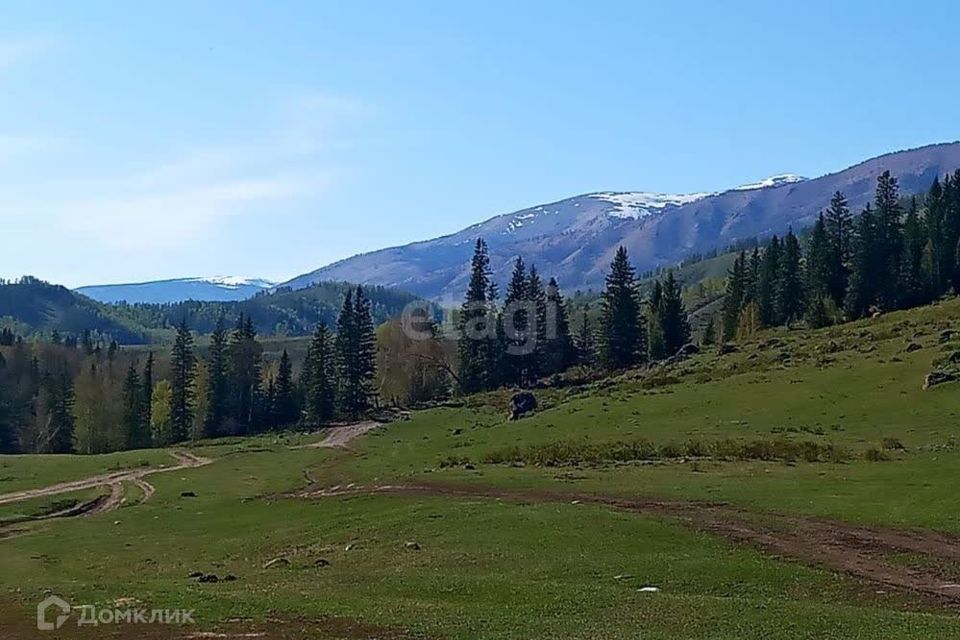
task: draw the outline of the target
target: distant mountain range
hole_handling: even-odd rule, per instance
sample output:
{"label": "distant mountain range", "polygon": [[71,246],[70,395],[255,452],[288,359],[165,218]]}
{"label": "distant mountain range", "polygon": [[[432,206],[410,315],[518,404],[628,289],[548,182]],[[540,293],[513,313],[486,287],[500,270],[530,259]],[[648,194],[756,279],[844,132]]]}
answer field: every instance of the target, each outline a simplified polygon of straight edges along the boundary
{"label": "distant mountain range", "polygon": [[174,303],[188,300],[225,302],[246,300],[276,284],[262,279],[223,276],[205,278],[185,278],[126,284],[97,285],[81,287],[75,290],[92,299],[106,303],[128,302],[133,303]]}
{"label": "distant mountain range", "polygon": [[636,267],[642,271],[678,262],[693,254],[724,247],[744,239],[762,237],[811,224],[837,190],[844,192],[855,211],[872,199],[877,175],[888,169],[899,179],[903,194],[926,192],[935,176],[960,168],[960,143],[947,143],[887,154],[838,172],[809,180],[788,173],[720,192],[679,195],[643,192],[599,192],[582,195],[491,218],[451,235],[363,254],[336,262],[278,285],[298,288],[322,281],[345,281],[399,288],[427,298],[458,301],[467,285],[469,262],[477,238],[484,238],[490,249],[492,271],[501,284],[508,279],[513,259],[520,254],[546,277],[556,276],[565,291],[600,287],[616,246],[625,244]]}

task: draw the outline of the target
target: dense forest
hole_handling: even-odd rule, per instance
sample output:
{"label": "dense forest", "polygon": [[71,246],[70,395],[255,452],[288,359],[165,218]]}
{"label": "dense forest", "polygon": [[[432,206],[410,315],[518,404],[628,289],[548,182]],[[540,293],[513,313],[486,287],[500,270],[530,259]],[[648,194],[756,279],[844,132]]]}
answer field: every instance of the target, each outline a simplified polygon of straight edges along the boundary
{"label": "dense forest", "polygon": [[[104,304],[57,285],[53,285],[31,277],[25,277],[11,282],[0,282],[0,328],[7,328],[28,339],[52,340],[56,335],[66,340],[79,340],[83,332],[90,332],[96,340],[132,345],[172,341],[176,326],[185,321],[192,330],[201,334],[210,334],[221,317],[229,324],[235,324],[241,317],[250,318],[259,334],[279,336],[307,336],[320,321],[332,325],[347,294],[355,286],[347,283],[328,282],[297,290],[286,288],[259,294],[251,299],[238,302],[209,302],[189,301],[173,304]],[[364,288],[375,322],[379,323],[397,315],[415,296],[396,290],[373,286]]]}

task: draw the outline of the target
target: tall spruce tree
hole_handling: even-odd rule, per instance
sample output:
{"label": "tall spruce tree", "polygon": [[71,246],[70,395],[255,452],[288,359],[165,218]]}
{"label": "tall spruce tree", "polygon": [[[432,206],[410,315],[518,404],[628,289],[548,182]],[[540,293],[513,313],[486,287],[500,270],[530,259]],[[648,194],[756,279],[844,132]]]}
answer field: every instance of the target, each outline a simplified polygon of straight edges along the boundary
{"label": "tall spruce tree", "polygon": [[903,308],[909,308],[929,302],[929,294],[932,284],[932,278],[924,271],[924,251],[926,244],[925,232],[919,216],[917,200],[913,197],[903,224],[903,255],[900,261],[900,273],[898,287],[899,306]]}
{"label": "tall spruce tree", "polygon": [[[745,279],[746,257],[745,252],[741,251],[737,257],[728,273],[726,288],[722,311],[722,334],[724,340],[732,340],[736,335],[740,315],[745,299]],[[760,290],[758,287],[758,295]]]}
{"label": "tall spruce tree", "polygon": [[147,358],[141,378],[141,391],[142,395],[140,399],[141,414],[140,427],[148,435],[152,434],[151,424],[152,422],[152,407],[153,381],[154,357],[152,351],[148,353]]}
{"label": "tall spruce tree", "polygon": [[370,304],[359,285],[353,295],[348,293],[339,317],[337,327],[336,345],[340,392],[340,403],[344,412],[356,418],[369,408],[373,393],[372,385],[376,370],[376,344]]}
{"label": "tall spruce tree", "polygon": [[529,320],[528,333],[532,339],[532,349],[528,348],[530,352],[527,358],[528,362],[527,371],[527,382],[531,384],[541,377],[545,364],[546,354],[548,345],[547,340],[547,296],[543,283],[535,266],[531,266],[528,282],[528,292],[530,307],[533,313]]}
{"label": "tall spruce tree", "polygon": [[259,427],[256,423],[262,392],[261,388],[262,368],[262,346],[258,341],[252,318],[241,313],[236,327],[231,337],[228,351],[230,364],[230,386],[233,392],[233,411],[237,434],[253,433]]}
{"label": "tall spruce tree", "polygon": [[279,362],[274,391],[273,406],[274,422],[275,426],[288,426],[296,423],[300,413],[295,392],[293,381],[292,365],[287,350],[284,348]]}
{"label": "tall spruce tree", "polygon": [[806,287],[811,303],[824,298],[833,298],[833,254],[824,214],[821,213],[810,234],[807,248],[805,264],[805,275]]}
{"label": "tall spruce tree", "polygon": [[897,286],[900,274],[900,262],[903,254],[902,221],[902,208],[899,202],[899,190],[897,180],[888,171],[884,171],[878,178],[875,197],[876,213],[876,240],[878,244],[877,261],[877,271],[879,276],[876,302],[884,309],[896,308],[898,299]]}
{"label": "tall spruce tree", "polygon": [[855,222],[855,227],[849,284],[845,304],[848,315],[852,318],[860,318],[867,314],[877,298],[877,284],[881,276],[878,272],[879,243],[876,239],[876,225],[874,211],[868,203]]}
{"label": "tall spruce tree", "polygon": [[690,336],[690,327],[688,317],[682,299],[682,290],[680,284],[676,280],[671,269],[664,280],[660,308],[658,314],[666,355],[671,356],[677,353],[679,349],[689,342]]}
{"label": "tall spruce tree", "polygon": [[824,218],[831,255],[828,272],[829,276],[829,291],[830,297],[838,308],[843,306],[847,289],[852,252],[853,220],[846,198],[842,192],[837,191],[833,196]]}
{"label": "tall spruce tree", "polygon": [[528,343],[535,338],[536,326],[535,312],[531,307],[530,281],[522,257],[518,256],[515,261],[512,274],[505,293],[502,322],[506,340],[506,347],[503,363],[503,379],[512,384],[523,387],[530,379],[534,354],[525,352]]}
{"label": "tall spruce tree", "polygon": [[647,303],[647,331],[648,355],[651,360],[659,360],[668,355],[663,328],[662,316],[663,296],[663,286],[660,280],[655,280]]}
{"label": "tall spruce tree", "polygon": [[577,350],[572,337],[566,303],[555,278],[551,278],[548,283],[546,291],[546,304],[547,326],[554,326],[553,334],[546,342],[546,374],[553,374],[564,371],[574,364],[577,358]]}
{"label": "tall spruce tree", "polygon": [[498,338],[498,322],[494,308],[496,290],[491,278],[487,245],[482,239],[477,239],[471,265],[471,274],[463,305],[459,310],[458,331],[459,384],[463,392],[470,393],[492,388],[499,379],[499,362],[495,350],[501,349]]}
{"label": "tall spruce tree", "polygon": [[637,285],[635,271],[630,263],[625,247],[619,246],[605,280],[605,289],[601,295],[601,354],[604,365],[611,369],[622,369],[644,362],[646,354],[646,339],[641,312],[641,303]]}
{"label": "tall spruce tree", "polygon": [[784,323],[789,324],[802,318],[805,308],[805,295],[803,283],[802,258],[801,250],[797,236],[790,230],[784,239],[782,260],[780,266],[780,275],[777,292],[777,302],[780,320]]}
{"label": "tall spruce tree", "polygon": [[589,303],[583,308],[580,326],[577,335],[575,342],[577,351],[577,361],[582,364],[592,364],[594,360],[596,349],[594,329],[589,316]]}
{"label": "tall spruce tree", "polygon": [[222,315],[217,318],[216,324],[212,333],[207,362],[207,408],[203,423],[205,435],[209,437],[217,437],[225,432],[225,424],[230,412],[230,388],[229,338],[225,325],[224,319]]}
{"label": "tall spruce tree", "polygon": [[321,321],[316,328],[308,352],[303,371],[303,389],[306,402],[306,408],[309,419],[318,424],[329,422],[335,416],[336,406],[336,389],[335,378],[336,360],[330,333],[325,324]]}
{"label": "tall spruce tree", "polygon": [[782,269],[781,265],[783,252],[780,240],[775,234],[768,243],[763,253],[760,272],[758,279],[758,293],[757,306],[759,321],[762,326],[776,326],[782,324],[778,299]]}
{"label": "tall spruce tree", "polygon": [[122,425],[125,449],[135,449],[146,448],[150,446],[150,436],[149,425],[143,425],[143,408],[144,394],[140,377],[135,365],[131,363],[128,368],[122,389]]}
{"label": "tall spruce tree", "polygon": [[193,420],[194,401],[193,384],[195,372],[195,356],[193,350],[193,337],[184,319],[178,327],[170,358],[170,380],[171,390],[170,413],[170,435],[171,443],[182,442],[188,438]]}

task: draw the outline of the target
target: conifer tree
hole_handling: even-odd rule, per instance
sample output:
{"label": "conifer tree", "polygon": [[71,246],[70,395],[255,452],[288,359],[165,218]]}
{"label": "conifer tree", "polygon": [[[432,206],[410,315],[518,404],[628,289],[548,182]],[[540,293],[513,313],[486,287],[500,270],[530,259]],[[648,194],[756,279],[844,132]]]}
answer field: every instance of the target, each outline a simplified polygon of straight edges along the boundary
{"label": "conifer tree", "polygon": [[663,286],[659,280],[655,280],[647,304],[647,329],[648,355],[651,360],[659,360],[668,355],[663,328],[662,316],[663,296]]}
{"label": "conifer tree", "polygon": [[682,291],[680,285],[676,280],[672,270],[669,270],[663,284],[662,299],[658,313],[665,351],[667,356],[672,356],[682,347],[689,342],[690,334],[690,327],[688,317],[682,299]]}
{"label": "conifer tree", "polygon": [[279,363],[275,384],[273,403],[274,423],[278,426],[287,426],[296,423],[299,413],[293,382],[292,365],[287,350],[283,349]]}
{"label": "conifer tree", "polygon": [[806,255],[805,268],[805,274],[806,288],[811,304],[819,300],[822,304],[822,297],[833,297],[833,254],[827,229],[824,214],[821,213],[810,234]]}
{"label": "conifer tree", "polygon": [[939,177],[935,177],[925,200],[926,206],[925,224],[927,235],[927,241],[925,245],[925,269],[929,274],[933,295],[940,295],[945,289],[948,283],[950,263],[947,256],[946,223],[946,212],[947,208],[941,183]]}
{"label": "conifer tree", "polygon": [[241,314],[230,341],[228,352],[230,364],[230,386],[233,392],[233,411],[238,433],[242,434],[253,432],[257,426],[258,405],[261,401],[262,353],[262,346],[257,340],[257,336],[251,316]]}
{"label": "conifer tree", "polygon": [[547,298],[545,288],[535,266],[531,266],[528,282],[528,289],[529,303],[534,315],[528,319],[528,335],[533,340],[532,351],[525,357],[528,363],[526,367],[527,383],[534,383],[542,374],[546,357],[547,343]]}
{"label": "conifer tree", "polygon": [[122,401],[123,405],[122,424],[124,439],[124,445],[126,449],[135,449],[146,448],[150,446],[150,437],[149,424],[144,425],[143,421],[144,413],[143,407],[144,393],[140,377],[135,365],[131,363],[128,368],[122,390]]}
{"label": "conifer tree", "polygon": [[715,319],[712,314],[708,319],[703,331],[700,344],[705,346],[714,344],[716,341],[716,336]]}
{"label": "conifer tree", "polygon": [[800,319],[804,315],[805,301],[801,260],[802,256],[798,239],[791,230],[785,237],[783,245],[783,255],[780,267],[779,286],[777,292],[778,315],[783,323],[789,324]]}
{"label": "conifer tree", "polygon": [[838,191],[834,194],[824,217],[825,225],[831,254],[829,270],[829,288],[830,296],[837,307],[842,307],[846,295],[852,251],[853,225],[853,220],[844,194]]}
{"label": "conifer tree", "polygon": [[39,399],[43,416],[38,451],[44,453],[71,453],[74,449],[74,392],[72,380],[64,364],[44,373],[41,382],[41,393]]}
{"label": "conifer tree", "polygon": [[[724,340],[732,340],[736,334],[740,315],[745,299],[745,279],[746,257],[745,252],[741,251],[734,261],[733,265],[729,271],[722,313],[723,321],[722,326]],[[758,295],[763,294],[758,284]]]}
{"label": "conifer tree", "polygon": [[878,272],[878,252],[879,244],[876,239],[874,212],[868,203],[856,220],[854,236],[850,278],[845,304],[848,315],[853,319],[865,316],[877,297],[877,286],[880,276]]}
{"label": "conifer tree", "polygon": [[605,280],[605,289],[601,296],[601,356],[605,366],[611,369],[621,369],[633,366],[644,361],[646,353],[646,339],[641,312],[641,303],[636,281],[635,271],[629,261],[625,247],[620,245],[611,264],[610,271]]}
{"label": "conifer tree", "polygon": [[581,364],[591,364],[594,359],[596,349],[595,344],[594,329],[589,317],[589,305],[585,305],[582,314],[582,318],[576,340],[577,358]]}
{"label": "conifer tree", "polygon": [[768,243],[763,253],[758,281],[757,305],[758,317],[761,326],[776,326],[782,324],[782,319],[778,302],[778,293],[781,287],[780,281],[782,272],[781,262],[783,253],[781,243],[775,234]]}
{"label": "conifer tree", "polygon": [[141,414],[140,423],[140,429],[147,434],[144,441],[149,441],[149,436],[152,432],[151,426],[152,420],[152,405],[153,381],[154,355],[152,351],[148,353],[141,380],[141,389],[142,395],[140,399]]}
{"label": "conifer tree", "polygon": [[376,343],[369,302],[364,295],[362,288],[358,286],[352,296],[349,292],[338,319],[336,341],[336,353],[339,377],[341,406],[344,411],[355,418],[368,409],[373,394],[372,383],[375,375],[376,357]]}
{"label": "conifer tree", "polygon": [[303,372],[304,391],[307,413],[310,419],[318,424],[323,424],[332,419],[335,414],[336,388],[334,379],[335,371],[335,359],[331,337],[325,324],[321,322],[317,326],[310,345]]}
{"label": "conifer tree", "polygon": [[546,293],[547,324],[555,327],[554,334],[547,343],[547,367],[545,373],[552,374],[564,371],[574,364],[577,358],[577,351],[572,338],[566,303],[555,278],[551,278],[548,283]]}
{"label": "conifer tree", "polygon": [[175,443],[185,441],[189,435],[193,419],[194,402],[193,385],[195,361],[193,350],[193,337],[184,319],[178,327],[173,348],[171,352],[170,365],[171,370],[170,383],[171,388],[170,405],[170,442]]}
{"label": "conifer tree", "polygon": [[225,422],[230,412],[229,379],[230,373],[229,352],[229,339],[225,325],[223,315],[217,318],[216,324],[212,333],[207,362],[207,409],[203,424],[205,435],[210,438],[215,437],[224,433]]}
{"label": "conifer tree", "polygon": [[503,378],[510,383],[522,387],[530,380],[533,353],[521,353],[531,339],[535,339],[536,325],[535,313],[530,314],[531,298],[530,284],[523,259],[518,256],[515,261],[511,277],[506,289],[502,322],[506,335],[506,351],[503,363]]}
{"label": "conifer tree", "polygon": [[898,286],[899,307],[908,308],[929,302],[929,292],[931,285],[930,276],[924,272],[924,252],[926,240],[922,223],[919,216],[916,198],[912,198],[910,207],[903,223],[903,255],[900,261],[900,276]]}
{"label": "conifer tree", "polygon": [[459,312],[458,323],[459,382],[462,390],[467,393],[493,388],[493,382],[499,379],[499,363],[494,350],[500,348],[497,338],[498,332],[498,322],[493,307],[495,299],[495,288],[491,280],[488,251],[485,242],[478,238],[471,264],[471,275],[464,302]]}
{"label": "conifer tree", "polygon": [[899,192],[897,180],[887,170],[878,177],[875,199],[876,211],[876,232],[875,239],[878,244],[877,258],[878,288],[876,301],[883,309],[894,309],[897,304],[897,285],[900,274],[900,262],[903,250],[903,242],[901,228],[902,209],[899,202]]}

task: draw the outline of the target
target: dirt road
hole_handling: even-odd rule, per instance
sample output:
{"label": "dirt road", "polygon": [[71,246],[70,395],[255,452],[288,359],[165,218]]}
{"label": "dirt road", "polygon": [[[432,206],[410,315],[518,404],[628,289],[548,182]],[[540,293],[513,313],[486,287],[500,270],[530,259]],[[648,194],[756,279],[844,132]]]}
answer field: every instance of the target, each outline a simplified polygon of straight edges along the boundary
{"label": "dirt road", "polygon": [[[809,565],[844,573],[876,585],[920,595],[925,599],[952,606],[960,604],[960,536],[932,531],[860,526],[827,519],[749,510],[725,503],[617,498],[597,494],[507,489],[464,484],[431,483],[427,484],[362,485],[352,484],[319,489],[312,487],[301,493],[301,497],[314,498],[376,494],[415,495],[457,497],[484,497],[504,501],[533,503],[560,502],[578,505],[598,505],[639,514],[668,517],[690,528],[715,534],[735,543],[753,546],[778,557],[794,559]],[[917,561],[909,563],[895,562],[894,555],[913,554]]]}
{"label": "dirt road", "polygon": [[382,425],[384,423],[373,421],[365,421],[342,426],[330,427],[324,430],[325,434],[324,438],[317,442],[297,447],[295,448],[344,448],[354,439]]}
{"label": "dirt road", "polygon": [[98,475],[79,480],[60,483],[45,487],[4,494],[0,494],[0,505],[8,504],[36,498],[57,495],[101,487],[110,487],[110,494],[94,500],[97,504],[85,510],[85,514],[110,511],[120,506],[123,499],[123,482],[135,482],[144,493],[143,502],[154,494],[153,486],[143,480],[147,476],[190,468],[200,467],[212,463],[211,459],[180,450],[170,450],[170,454],[177,463],[170,466],[127,470]]}

